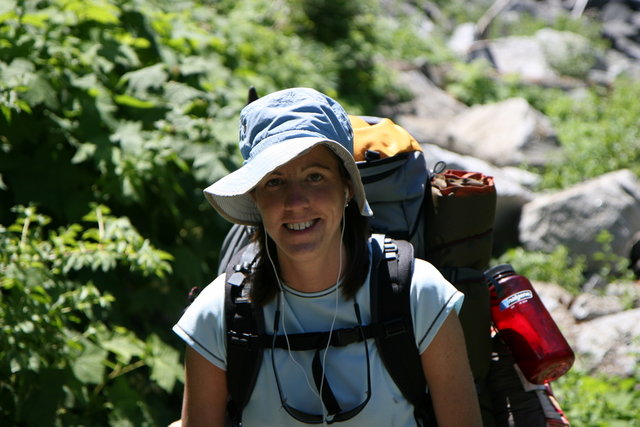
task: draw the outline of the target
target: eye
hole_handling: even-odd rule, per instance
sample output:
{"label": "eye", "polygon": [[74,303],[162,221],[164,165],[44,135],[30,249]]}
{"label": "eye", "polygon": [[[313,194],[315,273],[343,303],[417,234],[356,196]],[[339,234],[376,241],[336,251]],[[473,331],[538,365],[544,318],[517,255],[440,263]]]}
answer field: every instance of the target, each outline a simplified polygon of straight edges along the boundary
{"label": "eye", "polygon": [[282,184],[282,179],[280,178],[274,177],[276,178],[272,178],[266,181],[264,185],[268,188],[273,188],[278,186]]}
{"label": "eye", "polygon": [[308,175],[307,180],[311,182],[319,182],[323,180],[325,176],[320,173],[315,172]]}

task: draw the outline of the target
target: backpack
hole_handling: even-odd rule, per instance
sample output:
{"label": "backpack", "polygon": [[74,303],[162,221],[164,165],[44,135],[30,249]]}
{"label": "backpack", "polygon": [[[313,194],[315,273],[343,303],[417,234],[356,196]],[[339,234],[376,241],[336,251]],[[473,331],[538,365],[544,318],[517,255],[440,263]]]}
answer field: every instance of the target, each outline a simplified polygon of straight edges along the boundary
{"label": "backpack", "polygon": [[[355,136],[355,159],[374,215],[370,220],[372,231],[387,237],[382,254],[374,254],[374,264],[372,268],[371,301],[372,324],[366,327],[375,339],[385,367],[407,400],[414,405],[416,419],[420,425],[435,425],[434,413],[428,396],[412,330],[409,306],[410,269],[406,262],[415,256],[429,260],[429,253],[441,254],[444,276],[457,287],[467,287],[460,318],[469,318],[468,337],[477,341],[480,335],[490,344],[489,323],[488,287],[484,285],[482,271],[456,266],[452,254],[459,240],[469,240],[469,236],[459,236],[468,229],[458,230],[453,237],[442,233],[428,235],[425,223],[439,217],[430,190],[434,175],[429,171],[420,145],[406,130],[385,118],[350,116]],[[230,399],[229,413],[236,422],[240,421],[242,410],[250,398],[258,374],[263,348],[270,346],[271,340],[265,335],[261,308],[253,305],[248,297],[250,290],[249,276],[255,259],[255,250],[250,242],[254,228],[246,226],[234,225],[226,236],[221,249],[218,274],[226,273],[225,317],[227,322],[228,376]],[[472,354],[479,363],[471,364],[475,379],[487,372],[490,356],[487,345],[484,354],[476,351]],[[345,336],[351,335],[359,338],[353,331],[334,331],[335,341],[343,345],[350,342]],[[289,337],[292,346],[295,340],[310,340],[316,345],[324,339],[318,333],[313,336]],[[495,193],[486,203],[495,207]],[[480,348],[477,344],[468,343],[467,348]],[[490,231],[482,230],[482,235],[490,237]],[[490,250],[482,256],[488,261],[490,256]],[[440,202],[442,211],[449,204]],[[475,298],[472,291],[482,296]],[[457,184],[462,188],[465,182]]]}
{"label": "backpack", "polygon": [[354,157],[359,168],[367,197],[374,214],[370,221],[374,231],[411,242],[415,249],[416,257],[427,260],[437,268],[449,282],[466,296],[459,315],[463,330],[472,372],[477,387],[481,392],[490,368],[491,351],[489,293],[483,272],[488,267],[491,257],[494,219],[496,206],[496,194],[493,178],[478,173],[444,169],[444,164],[437,164],[433,171],[428,170],[423,151],[415,139],[403,128],[387,118],[350,116],[354,134]]}
{"label": "backpack", "polygon": [[[491,256],[496,199],[493,179],[480,173],[445,169],[442,164],[436,164],[432,172],[428,169],[421,147],[406,130],[386,118],[350,116],[354,132],[354,156],[374,215],[370,220],[372,231],[387,236],[382,252],[374,255],[371,289],[371,301],[372,325],[367,326],[366,337],[375,339],[385,367],[407,400],[413,404],[418,425],[436,425],[431,401],[425,391],[425,384],[412,330],[408,298],[411,270],[406,262],[415,256],[431,262],[465,297],[459,316],[462,325],[472,372],[478,391],[484,426],[508,425],[508,419],[513,410],[512,401],[523,402],[522,426],[546,425],[537,395],[517,383],[514,362],[498,337],[492,337],[489,303],[489,289],[483,272],[488,268]],[[233,225],[221,247],[218,272],[227,276],[225,307],[228,356],[227,376],[230,396],[229,413],[234,422],[240,423],[242,410],[250,398],[257,378],[263,351],[271,342],[265,334],[261,308],[253,305],[248,297],[251,284],[248,278],[255,259],[255,248],[251,246],[252,227]],[[318,343],[326,344],[327,332],[295,336],[297,349],[317,348]],[[355,330],[335,331],[331,345],[345,345],[362,338]]]}

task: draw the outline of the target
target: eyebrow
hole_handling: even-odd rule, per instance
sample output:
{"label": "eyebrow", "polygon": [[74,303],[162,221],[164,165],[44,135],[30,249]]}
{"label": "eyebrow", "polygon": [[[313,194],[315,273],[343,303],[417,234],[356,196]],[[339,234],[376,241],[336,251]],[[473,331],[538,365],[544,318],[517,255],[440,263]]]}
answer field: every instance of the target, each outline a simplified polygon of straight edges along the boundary
{"label": "eyebrow", "polygon": [[[306,171],[306,170],[314,168],[318,168],[330,171],[333,169],[330,167],[332,166],[317,162],[314,162],[302,168],[302,171]],[[267,175],[265,176],[276,175],[282,175],[282,173],[277,169],[273,171],[272,171]]]}
{"label": "eyebrow", "polygon": [[317,167],[318,168],[324,169],[331,170],[331,166],[330,165],[328,166],[325,164],[315,162],[303,168],[303,170],[304,170]]}

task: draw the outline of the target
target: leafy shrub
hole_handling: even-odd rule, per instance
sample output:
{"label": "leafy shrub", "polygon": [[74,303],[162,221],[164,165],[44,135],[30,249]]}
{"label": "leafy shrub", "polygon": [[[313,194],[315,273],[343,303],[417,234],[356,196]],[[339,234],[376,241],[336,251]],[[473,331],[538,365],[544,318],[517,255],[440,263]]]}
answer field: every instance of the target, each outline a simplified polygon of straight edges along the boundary
{"label": "leafy shrub", "polygon": [[483,60],[469,63],[455,63],[446,83],[446,90],[468,105],[496,102],[516,96],[525,98],[535,108],[541,111],[551,119],[563,152],[562,159],[535,171],[542,175],[540,189],[562,189],[603,174],[621,169],[629,169],[640,177],[640,130],[637,125],[637,118],[640,114],[640,105],[635,101],[640,95],[640,83],[621,77],[609,89],[597,86],[589,87],[569,94],[558,89],[525,84],[516,77],[497,78],[492,75],[491,69]]}
{"label": "leafy shrub", "polygon": [[476,60],[469,63],[457,62],[453,64],[451,71],[447,76],[446,91],[460,101],[468,105],[485,104],[498,101],[507,98],[507,86],[494,78],[491,71],[491,66],[486,60]]}
{"label": "leafy shrub", "polygon": [[445,82],[446,91],[467,105],[484,104],[498,102],[515,97],[525,98],[534,108],[543,111],[547,108],[548,104],[556,100],[567,96],[565,92],[556,88],[547,88],[523,82],[518,75],[497,76],[490,64],[485,59],[479,59],[469,62],[452,62],[451,69]]}
{"label": "leafy shrub", "polygon": [[634,275],[630,268],[630,262],[629,258],[615,254],[612,248],[613,236],[608,230],[602,230],[596,237],[596,241],[601,245],[602,249],[596,252],[592,256],[594,261],[596,261],[600,267],[598,274],[609,283],[616,280],[623,280],[634,281]]}
{"label": "leafy shrub", "polygon": [[509,249],[494,262],[495,264],[506,263],[511,264],[518,273],[532,280],[547,282],[552,283],[557,283],[569,291],[575,294],[579,293],[580,288],[584,281],[583,273],[585,268],[585,260],[581,257],[572,260],[566,247],[562,246],[558,246],[552,253],[536,252],[527,251],[521,247]]}
{"label": "leafy shrub", "polygon": [[480,0],[471,2],[463,0],[418,0],[414,2],[420,7],[422,7],[426,10],[429,10],[430,4],[434,4],[438,7],[441,14],[453,23],[476,22],[485,12],[489,8],[493,2],[489,0]]}
{"label": "leafy shrub", "polygon": [[640,417],[640,390],[638,386],[639,378],[626,378],[599,376],[591,376],[583,372],[571,370],[564,376],[553,383],[554,393],[557,397],[563,410],[573,425],[588,427],[630,426],[635,425]]}
{"label": "leafy shrub", "polygon": [[[135,425],[164,424],[178,415],[181,390],[173,385],[180,379],[179,342],[168,330],[184,308],[188,289],[213,279],[220,242],[228,226],[203,199],[201,189],[238,166],[240,160],[236,146],[238,113],[246,101],[247,88],[256,86],[260,94],[291,86],[313,86],[344,102],[353,113],[369,111],[391,88],[391,76],[381,64],[379,43],[387,34],[377,30],[375,1],[356,3],[284,1],[279,9],[269,0],[219,1],[117,0],[9,0],[0,4],[0,195],[1,253],[2,292],[0,353],[4,375],[0,379],[0,424],[36,423],[71,425],[128,423]],[[331,19],[340,32],[330,33],[307,27],[313,14],[330,13],[337,5],[344,8],[343,20]]]}
{"label": "leafy shrub", "polygon": [[489,38],[496,38],[504,36],[532,36],[541,29],[552,28],[558,31],[564,31],[576,34],[581,36],[588,40],[596,49],[600,50],[609,47],[609,43],[606,39],[602,37],[602,25],[590,16],[586,14],[579,19],[572,18],[569,12],[560,12],[551,20],[547,20],[533,17],[530,13],[520,13],[516,15],[511,15],[509,20],[497,18],[490,29],[489,34]]}
{"label": "leafy shrub", "polygon": [[543,171],[543,188],[564,188],[605,173],[625,168],[632,170],[636,175],[640,177],[640,130],[637,125],[637,118],[640,113],[640,106],[637,101],[640,94],[640,83],[621,78],[617,80],[609,92],[598,88],[591,88],[577,95],[559,97],[549,101],[543,110],[553,122],[564,152],[563,162],[551,165]]}
{"label": "leafy shrub", "polygon": [[[98,206],[82,221],[87,225],[75,224],[47,233],[43,229],[51,220],[32,208],[17,207],[18,220],[8,227],[0,226],[0,323],[2,330],[0,338],[0,420],[3,425],[51,425],[54,420],[65,425],[118,423],[123,420],[135,421],[140,425],[152,425],[158,422],[153,416],[162,406],[147,397],[155,387],[171,392],[176,382],[182,378],[178,352],[153,334],[145,338],[137,336],[135,332],[109,321],[114,299],[112,295],[99,289],[84,273],[128,270],[142,281],[162,277],[171,271],[169,254],[155,248],[134,229],[126,218],[114,218],[105,207]],[[114,412],[107,411],[114,397],[132,399],[128,405],[118,406]]]}
{"label": "leafy shrub", "polygon": [[[575,294],[579,293],[585,280],[586,256],[571,256],[566,246],[559,246],[551,253],[528,251],[521,247],[511,248],[493,262],[498,263],[511,263],[517,271],[530,279],[559,284],[569,291]],[[633,280],[633,274],[629,268],[629,260],[613,253],[611,246],[614,237],[608,231],[604,230],[597,235],[597,240],[602,249],[590,255],[591,259],[599,264],[598,275],[608,282],[619,280]]]}

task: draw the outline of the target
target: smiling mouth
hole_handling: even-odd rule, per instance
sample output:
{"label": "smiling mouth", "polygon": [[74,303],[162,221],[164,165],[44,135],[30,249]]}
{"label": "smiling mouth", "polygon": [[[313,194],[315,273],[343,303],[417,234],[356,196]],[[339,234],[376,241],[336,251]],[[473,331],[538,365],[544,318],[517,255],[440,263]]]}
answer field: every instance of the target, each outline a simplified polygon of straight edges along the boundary
{"label": "smiling mouth", "polygon": [[316,220],[312,220],[312,221],[301,222],[297,223],[289,223],[285,224],[286,228],[290,230],[297,231],[302,231],[307,229],[314,225],[315,221]]}

